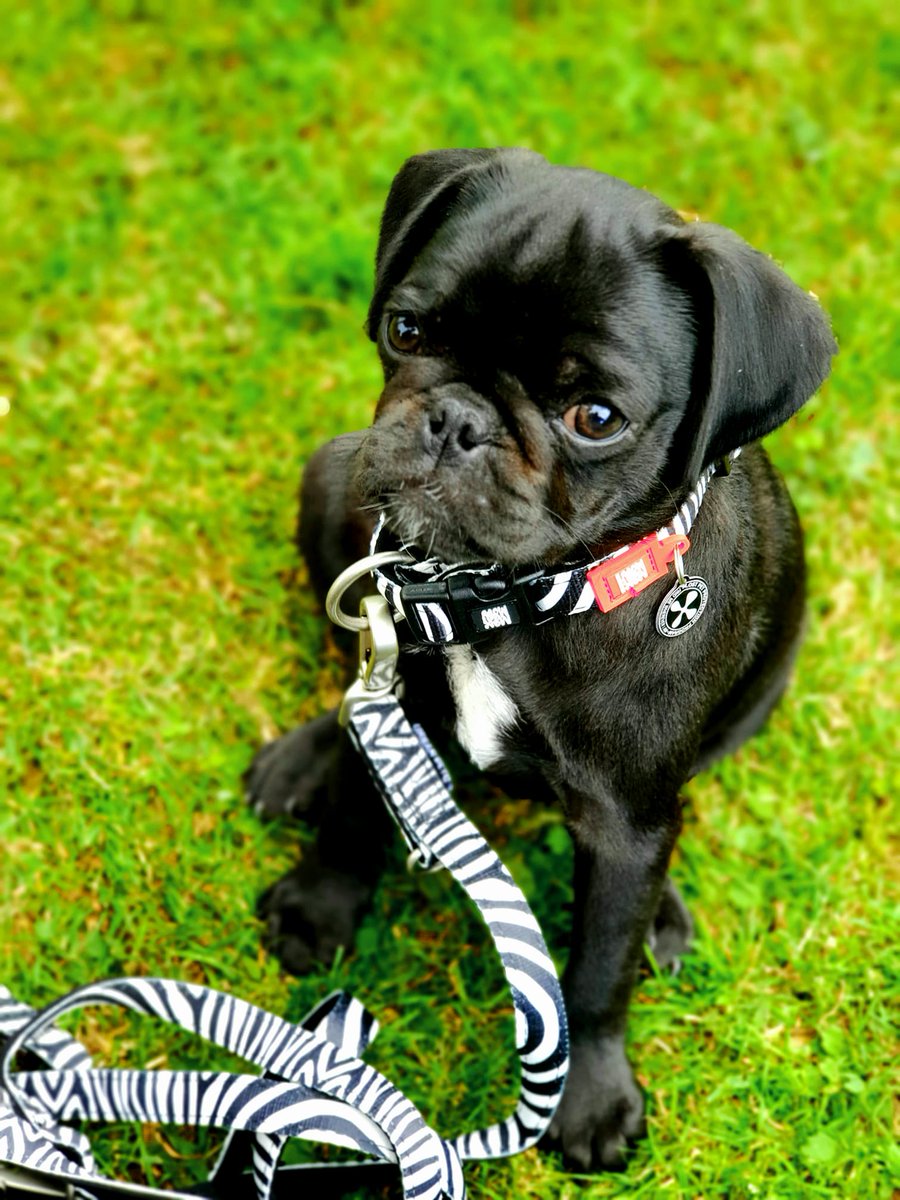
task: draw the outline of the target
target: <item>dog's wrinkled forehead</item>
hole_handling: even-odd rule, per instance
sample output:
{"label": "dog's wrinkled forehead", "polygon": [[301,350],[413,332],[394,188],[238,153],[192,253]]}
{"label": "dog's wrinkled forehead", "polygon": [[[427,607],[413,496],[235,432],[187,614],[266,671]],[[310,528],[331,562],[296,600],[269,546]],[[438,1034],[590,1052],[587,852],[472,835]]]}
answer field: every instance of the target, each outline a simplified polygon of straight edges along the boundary
{"label": "dog's wrinkled forehead", "polygon": [[[452,340],[469,340],[483,350],[485,342],[499,352],[503,347],[515,352],[533,346],[536,335],[545,347],[548,339],[562,337],[566,325],[584,324],[589,330],[597,330],[603,314],[602,293],[611,289],[597,287],[601,275],[586,269],[591,257],[582,222],[575,220],[569,237],[511,204],[510,223],[499,237],[490,235],[489,225],[478,212],[449,223],[433,238],[389,300],[389,308],[409,307],[423,316],[430,315],[444,322],[445,335]],[[601,274],[608,282],[614,270],[606,270]]]}
{"label": "dog's wrinkled forehead", "polygon": [[567,350],[566,339],[611,340],[621,348],[651,340],[666,318],[659,278],[641,262],[648,238],[648,206],[664,212],[662,205],[618,180],[602,187],[596,174],[581,184],[577,173],[548,172],[543,176],[479,181],[482,194],[469,197],[466,206],[447,215],[384,298],[383,311],[408,310],[441,323],[443,339],[456,354],[488,351],[509,370],[531,356],[546,366],[548,353]]}

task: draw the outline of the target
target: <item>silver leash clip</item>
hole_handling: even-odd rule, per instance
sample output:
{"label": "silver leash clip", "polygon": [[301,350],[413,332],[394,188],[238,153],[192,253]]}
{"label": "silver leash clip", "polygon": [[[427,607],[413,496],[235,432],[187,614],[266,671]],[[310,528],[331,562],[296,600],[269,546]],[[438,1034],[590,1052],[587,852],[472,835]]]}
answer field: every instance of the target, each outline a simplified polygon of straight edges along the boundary
{"label": "silver leash clip", "polygon": [[383,697],[398,689],[401,683],[398,672],[399,646],[392,613],[386,600],[378,593],[364,597],[360,603],[360,615],[356,618],[344,612],[340,603],[345,592],[360,579],[386,563],[412,561],[409,555],[402,552],[390,551],[368,556],[351,565],[335,579],[326,596],[326,612],[332,621],[344,628],[359,632],[359,675],[345,693],[338,714],[339,724],[347,726],[353,706],[363,701]]}
{"label": "silver leash clip", "polygon": [[353,706],[359,702],[383,697],[394,692],[400,682],[397,666],[399,659],[399,645],[391,612],[385,599],[379,595],[365,597],[360,604],[360,613],[367,623],[359,630],[359,675],[345,693],[338,714],[339,724],[347,726]]}

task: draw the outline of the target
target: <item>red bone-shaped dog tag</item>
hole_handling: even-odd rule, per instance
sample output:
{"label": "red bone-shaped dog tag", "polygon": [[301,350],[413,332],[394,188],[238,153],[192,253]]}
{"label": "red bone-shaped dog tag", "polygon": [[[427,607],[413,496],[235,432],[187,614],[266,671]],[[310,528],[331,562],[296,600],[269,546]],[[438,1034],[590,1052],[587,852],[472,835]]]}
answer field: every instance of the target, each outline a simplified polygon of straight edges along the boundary
{"label": "red bone-shaped dog tag", "polygon": [[686,535],[672,534],[661,539],[654,533],[644,538],[587,571],[587,578],[591,585],[598,605],[603,612],[607,612],[633,597],[668,572],[668,564],[673,559],[676,549],[683,554],[691,547]]}

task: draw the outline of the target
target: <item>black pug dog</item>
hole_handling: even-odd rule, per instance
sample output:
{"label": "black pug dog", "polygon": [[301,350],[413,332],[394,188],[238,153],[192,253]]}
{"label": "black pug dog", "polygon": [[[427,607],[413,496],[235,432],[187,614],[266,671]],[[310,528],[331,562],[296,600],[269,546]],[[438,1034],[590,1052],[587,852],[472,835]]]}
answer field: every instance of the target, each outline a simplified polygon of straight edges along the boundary
{"label": "black pug dog", "polygon": [[[401,655],[407,711],[435,736],[449,727],[476,764],[521,793],[561,804],[575,846],[574,912],[564,985],[572,1044],[570,1079],[551,1129],[569,1164],[582,1169],[620,1169],[627,1143],[643,1134],[643,1100],[624,1051],[626,1013],[646,940],[660,965],[673,964],[690,943],[692,921],[666,869],[681,823],[681,785],[758,730],[784,690],[803,624],[804,566],[801,531],[786,488],[757,441],[795,413],[826,377],[836,346],[821,308],[771,261],[724,227],[684,220],[654,197],[604,173],[553,166],[532,151],[480,149],[437,151],[406,161],[392,185],[382,220],[368,332],[379,348],[386,381],[371,429],[338,437],[313,456],[304,476],[300,540],[319,597],[342,569],[367,553],[376,512],[384,512],[388,536],[449,563],[495,563],[526,574],[591,562],[670,523],[707,468],[743,448],[727,478],[712,479],[693,525],[684,570],[706,582],[706,611],[682,615],[683,636],[661,636],[657,613],[675,577],[633,590],[607,612],[597,605],[557,620],[498,628],[473,644]],[[264,747],[248,773],[249,798],[263,814],[305,813],[318,819],[317,848],[260,899],[269,943],[292,973],[350,943],[382,869],[390,822],[358,756],[330,713]]]}

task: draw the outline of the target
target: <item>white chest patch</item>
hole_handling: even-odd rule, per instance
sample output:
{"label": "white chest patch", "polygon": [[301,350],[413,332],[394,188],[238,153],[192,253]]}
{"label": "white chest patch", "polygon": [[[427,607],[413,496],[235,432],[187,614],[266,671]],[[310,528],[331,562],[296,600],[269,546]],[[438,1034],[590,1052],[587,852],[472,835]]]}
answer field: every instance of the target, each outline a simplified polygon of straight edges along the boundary
{"label": "white chest patch", "polygon": [[448,646],[444,651],[448,680],[455,703],[457,715],[455,732],[460,743],[476,766],[483,769],[489,767],[501,757],[503,734],[514,726],[519,718],[518,709],[497,678],[470,645]]}

